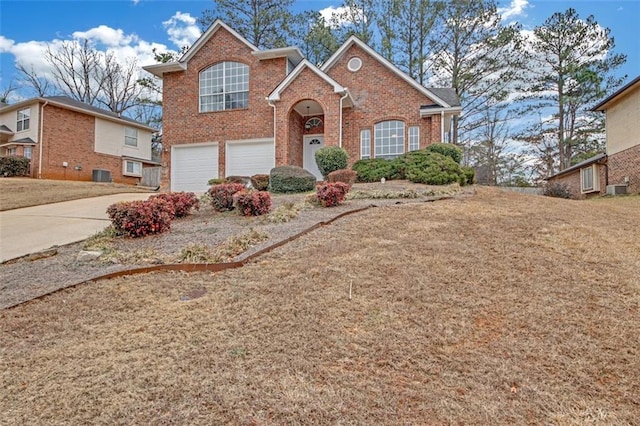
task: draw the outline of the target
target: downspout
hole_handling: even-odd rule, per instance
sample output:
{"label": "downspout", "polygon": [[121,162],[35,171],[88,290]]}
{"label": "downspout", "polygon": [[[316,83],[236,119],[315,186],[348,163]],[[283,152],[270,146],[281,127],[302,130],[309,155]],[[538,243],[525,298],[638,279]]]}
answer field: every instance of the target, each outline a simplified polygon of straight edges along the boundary
{"label": "downspout", "polygon": [[[274,148],[274,161],[275,161],[277,153],[276,144],[277,144],[276,137],[276,105],[271,102],[267,96],[266,100],[267,100],[269,105],[273,108],[273,121],[274,119],[273,128]],[[275,163],[274,166],[276,165]]]}
{"label": "downspout", "polygon": [[43,132],[44,112],[44,108],[48,105],[49,101],[45,101],[41,108],[40,112],[39,123],[40,121],[39,128],[39,156],[38,175],[38,179],[42,179],[42,162],[44,146]]}
{"label": "downspout", "polygon": [[445,132],[444,128],[445,122],[445,115],[444,111],[441,111],[441,143],[445,143],[445,136],[444,138]]}
{"label": "downspout", "polygon": [[342,147],[343,131],[342,125],[343,119],[343,101],[349,94],[348,90],[346,87],[344,91],[344,96],[341,97],[339,105],[340,109],[339,111],[340,115],[339,122],[339,147]]}

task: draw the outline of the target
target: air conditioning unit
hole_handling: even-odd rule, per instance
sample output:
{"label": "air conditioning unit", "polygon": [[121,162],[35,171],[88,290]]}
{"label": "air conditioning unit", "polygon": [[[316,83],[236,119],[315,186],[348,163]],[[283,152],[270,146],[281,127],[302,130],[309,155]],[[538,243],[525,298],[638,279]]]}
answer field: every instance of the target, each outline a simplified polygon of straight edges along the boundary
{"label": "air conditioning unit", "polygon": [[627,186],[625,185],[607,185],[606,188],[606,194],[609,195],[623,195],[627,193]]}
{"label": "air conditioning unit", "polygon": [[94,169],[92,172],[92,177],[94,182],[110,182],[112,181],[111,176],[111,172],[108,170]]}

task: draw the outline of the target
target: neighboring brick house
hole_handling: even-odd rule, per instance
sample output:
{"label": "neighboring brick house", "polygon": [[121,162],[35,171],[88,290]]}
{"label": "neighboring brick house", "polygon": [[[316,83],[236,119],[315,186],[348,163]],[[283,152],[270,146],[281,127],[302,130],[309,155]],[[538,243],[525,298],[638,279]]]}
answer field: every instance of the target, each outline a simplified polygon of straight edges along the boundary
{"label": "neighboring brick house", "polygon": [[430,143],[448,140],[452,117],[461,111],[459,100],[452,89],[426,88],[412,79],[357,38],[351,37],[319,68],[307,61],[296,47],[260,50],[218,19],[209,28],[178,61],[147,66],[146,70],[163,79],[163,185],[170,184],[171,190],[204,191],[210,178],[267,173],[276,165],[294,165],[306,168],[320,178],[315,159],[315,151],[323,146],[342,146],[348,152],[350,165],[361,158],[390,158],[408,151],[426,147]]}
{"label": "neighboring brick house", "polygon": [[30,158],[30,176],[34,178],[89,181],[97,179],[129,184],[140,184],[144,173],[153,184],[153,173],[145,173],[153,168],[157,175],[156,186],[159,179],[159,163],[152,161],[151,137],[155,130],[143,124],[102,109],[62,96],[32,98],[12,105],[0,104],[0,156],[21,156]]}
{"label": "neighboring brick house", "polygon": [[622,191],[631,194],[640,193],[640,75],[595,106],[592,111],[605,111],[606,133],[606,154],[600,154],[575,165],[547,178],[548,182],[555,182],[566,184],[571,191],[574,198],[581,198],[608,193],[614,194]]}

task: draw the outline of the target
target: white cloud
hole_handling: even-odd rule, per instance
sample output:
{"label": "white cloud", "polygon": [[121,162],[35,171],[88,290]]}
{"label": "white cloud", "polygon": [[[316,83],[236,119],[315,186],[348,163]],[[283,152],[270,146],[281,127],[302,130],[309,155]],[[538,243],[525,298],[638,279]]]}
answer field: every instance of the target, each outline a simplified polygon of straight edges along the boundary
{"label": "white cloud", "polygon": [[135,6],[136,5],[142,0],[132,0],[132,2]]}
{"label": "white cloud", "polygon": [[525,10],[529,5],[529,0],[511,0],[511,3],[507,6],[502,8],[498,8],[497,11],[501,16],[503,20],[510,19],[519,16],[526,16]]}
{"label": "white cloud", "polygon": [[14,44],[14,40],[8,39],[0,34],[0,53],[6,53],[10,52],[11,48]]}
{"label": "white cloud", "polygon": [[163,22],[163,25],[166,30],[170,40],[179,48],[191,46],[201,35],[201,31],[196,22],[196,18],[192,17],[189,13],[183,13],[178,11],[168,20]]}
{"label": "white cloud", "polygon": [[72,34],[73,38],[78,39],[85,39],[96,42],[108,47],[125,46],[134,43],[139,38],[134,34],[126,35],[122,29],[115,29],[105,25],[101,25],[86,31],[77,31]]}

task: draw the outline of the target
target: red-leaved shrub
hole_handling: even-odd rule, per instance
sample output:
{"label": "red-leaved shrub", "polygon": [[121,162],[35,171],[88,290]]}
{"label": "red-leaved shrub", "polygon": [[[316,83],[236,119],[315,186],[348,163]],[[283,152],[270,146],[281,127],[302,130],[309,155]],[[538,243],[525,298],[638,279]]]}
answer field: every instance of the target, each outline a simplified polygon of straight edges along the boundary
{"label": "red-leaved shrub", "polygon": [[226,211],[233,210],[234,206],[233,195],[236,193],[245,189],[244,184],[234,183],[213,185],[207,192],[211,200],[211,203],[214,209],[218,211]]}
{"label": "red-leaved shrub", "polygon": [[117,232],[133,237],[140,237],[155,233],[160,233],[170,229],[171,221],[175,215],[175,211],[172,203],[160,198],[156,198],[143,201],[139,201],[121,202],[110,205],[107,209],[107,213],[111,221]]}
{"label": "red-leaved shrub", "polygon": [[248,216],[258,216],[270,213],[272,202],[270,194],[266,191],[245,191],[247,190],[238,192],[233,196],[238,210],[241,215]]}
{"label": "red-leaved shrub", "polygon": [[188,215],[192,209],[199,210],[199,200],[193,192],[173,192],[169,193],[164,193],[151,196],[150,199],[162,199],[172,204],[175,212],[175,217],[180,218]]}
{"label": "red-leaved shrub", "polygon": [[269,182],[269,175],[267,174],[256,174],[251,177],[251,181],[253,188],[254,188],[259,191],[264,191],[268,190]]}
{"label": "red-leaved shrub", "polygon": [[327,182],[342,182],[347,184],[351,186],[356,182],[357,174],[354,170],[348,169],[342,169],[331,172],[327,176]]}
{"label": "red-leaved shrub", "polygon": [[319,203],[324,207],[332,207],[341,204],[344,200],[346,195],[350,189],[350,185],[342,182],[331,182],[327,183],[321,183],[316,186],[317,191],[316,196]]}

